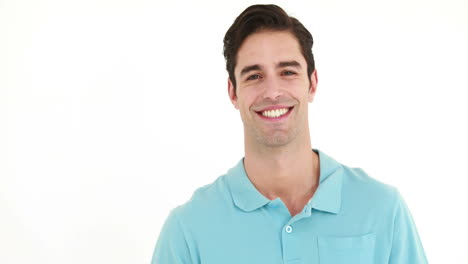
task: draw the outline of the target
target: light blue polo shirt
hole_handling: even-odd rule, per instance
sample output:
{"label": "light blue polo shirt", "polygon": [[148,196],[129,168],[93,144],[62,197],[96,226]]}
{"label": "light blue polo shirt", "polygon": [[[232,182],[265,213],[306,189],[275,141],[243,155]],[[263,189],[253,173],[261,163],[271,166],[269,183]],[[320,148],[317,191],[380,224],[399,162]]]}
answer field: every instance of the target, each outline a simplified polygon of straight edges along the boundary
{"label": "light blue polo shirt", "polygon": [[386,263],[399,264],[420,264],[427,263],[424,251],[411,215],[403,199],[395,188],[377,181],[358,168],[351,168],[339,163],[321,151],[312,149],[319,154],[320,166],[320,176],[319,185],[314,195],[300,213],[292,218],[281,198],[270,200],[263,196],[253,185],[246,174],[242,159],[231,169],[212,183],[196,190],[190,201],[172,210],[162,229],[153,255],[152,264],[264,264],[304,264],[308,263],[327,264],[382,264]]}

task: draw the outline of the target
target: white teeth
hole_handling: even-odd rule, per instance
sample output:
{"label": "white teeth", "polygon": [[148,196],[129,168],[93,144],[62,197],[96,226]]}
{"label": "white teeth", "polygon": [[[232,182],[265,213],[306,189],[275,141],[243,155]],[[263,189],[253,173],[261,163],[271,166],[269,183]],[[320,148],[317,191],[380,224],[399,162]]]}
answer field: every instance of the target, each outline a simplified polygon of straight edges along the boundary
{"label": "white teeth", "polygon": [[275,118],[283,115],[287,113],[290,110],[287,108],[283,108],[282,109],[278,109],[272,110],[264,111],[261,113],[264,117],[265,116],[272,118]]}

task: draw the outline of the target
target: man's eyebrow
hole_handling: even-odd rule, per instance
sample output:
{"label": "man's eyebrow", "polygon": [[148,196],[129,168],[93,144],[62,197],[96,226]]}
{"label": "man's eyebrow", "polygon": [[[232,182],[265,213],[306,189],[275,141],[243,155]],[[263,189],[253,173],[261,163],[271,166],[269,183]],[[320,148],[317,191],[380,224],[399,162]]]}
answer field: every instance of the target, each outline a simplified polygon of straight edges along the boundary
{"label": "man's eyebrow", "polygon": [[277,68],[290,67],[292,67],[301,68],[301,67],[300,63],[294,60],[290,61],[286,61],[278,63]]}
{"label": "man's eyebrow", "polygon": [[258,70],[260,70],[260,66],[257,64],[253,64],[255,65],[250,65],[243,68],[241,71],[240,75],[242,76],[251,71]]}
{"label": "man's eyebrow", "polygon": [[[276,68],[291,67],[301,68],[301,67],[300,63],[294,60],[290,61],[287,61],[279,62],[276,67]],[[255,65],[251,65],[244,67],[241,71],[240,75],[242,76],[246,74],[251,71],[258,70],[262,69],[261,68],[258,64],[253,64]]]}

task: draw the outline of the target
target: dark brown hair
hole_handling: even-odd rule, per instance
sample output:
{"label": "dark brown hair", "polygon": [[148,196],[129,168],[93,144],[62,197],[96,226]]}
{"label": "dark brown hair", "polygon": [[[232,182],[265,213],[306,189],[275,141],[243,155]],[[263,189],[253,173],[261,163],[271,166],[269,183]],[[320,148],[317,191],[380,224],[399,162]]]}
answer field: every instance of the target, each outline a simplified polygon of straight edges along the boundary
{"label": "dark brown hair", "polygon": [[236,83],[234,71],[237,61],[237,53],[244,40],[251,34],[266,30],[277,31],[288,31],[296,37],[300,45],[301,51],[307,63],[307,70],[309,81],[311,75],[315,68],[315,64],[312,51],[313,41],[311,33],[295,18],[290,16],[280,7],[276,5],[252,5],[243,11],[236,19],[226,33],[224,39],[224,55],[226,62],[226,67],[229,77],[235,89]]}

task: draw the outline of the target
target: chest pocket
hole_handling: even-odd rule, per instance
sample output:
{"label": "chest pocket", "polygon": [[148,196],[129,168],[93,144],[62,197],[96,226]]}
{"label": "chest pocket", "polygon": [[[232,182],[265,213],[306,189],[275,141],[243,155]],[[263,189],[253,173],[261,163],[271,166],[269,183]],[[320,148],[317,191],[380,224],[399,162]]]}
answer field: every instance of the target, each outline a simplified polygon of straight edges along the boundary
{"label": "chest pocket", "polygon": [[318,237],[318,244],[320,264],[373,264],[375,243],[375,234],[372,233],[361,236],[349,237],[330,237],[328,236]]}

